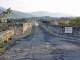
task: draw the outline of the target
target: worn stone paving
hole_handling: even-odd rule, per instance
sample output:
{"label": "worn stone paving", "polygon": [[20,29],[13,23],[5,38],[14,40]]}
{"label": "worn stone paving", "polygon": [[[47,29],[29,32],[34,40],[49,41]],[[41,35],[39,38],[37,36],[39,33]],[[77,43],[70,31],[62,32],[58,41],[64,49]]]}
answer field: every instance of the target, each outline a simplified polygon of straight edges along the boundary
{"label": "worn stone paving", "polygon": [[65,39],[61,38],[54,37],[49,35],[45,30],[38,26],[37,26],[35,27],[34,28],[34,33],[30,38],[26,39],[24,39],[16,45],[11,48],[11,49],[7,51],[2,55],[0,56],[0,60],[80,60],[80,46],[70,43],[72,42],[60,41]]}

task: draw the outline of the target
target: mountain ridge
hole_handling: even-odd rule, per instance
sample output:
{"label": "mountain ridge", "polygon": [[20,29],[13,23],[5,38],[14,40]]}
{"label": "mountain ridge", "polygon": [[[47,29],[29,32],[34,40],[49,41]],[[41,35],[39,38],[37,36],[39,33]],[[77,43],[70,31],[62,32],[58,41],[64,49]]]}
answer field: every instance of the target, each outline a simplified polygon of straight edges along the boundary
{"label": "mountain ridge", "polygon": [[38,17],[48,16],[53,17],[73,17],[74,15],[62,13],[58,12],[54,13],[45,11],[38,11],[34,12],[28,13]]}
{"label": "mountain ridge", "polygon": [[[11,18],[25,18],[38,17],[43,17],[47,16],[54,17],[73,17],[75,16],[70,14],[58,13],[60,12],[55,13],[43,11],[30,12],[29,14],[27,11],[27,13],[14,10],[12,10],[12,13],[8,16]],[[7,10],[6,9],[0,6],[0,13],[3,11]]]}
{"label": "mountain ridge", "polygon": [[[28,18],[33,17],[33,15],[22,12],[14,10],[13,9],[11,14],[9,14],[10,19],[11,18]],[[6,9],[0,6],[0,13],[3,11],[7,10]]]}

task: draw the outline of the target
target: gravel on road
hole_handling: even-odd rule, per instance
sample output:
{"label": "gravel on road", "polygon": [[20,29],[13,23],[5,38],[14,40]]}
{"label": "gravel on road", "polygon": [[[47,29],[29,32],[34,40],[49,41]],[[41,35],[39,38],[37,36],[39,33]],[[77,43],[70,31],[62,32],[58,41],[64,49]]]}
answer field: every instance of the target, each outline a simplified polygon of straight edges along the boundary
{"label": "gravel on road", "polygon": [[44,29],[39,26],[35,26],[34,29],[34,33],[30,38],[26,39],[24,39],[20,42],[14,46],[9,50],[5,52],[5,53],[0,56],[0,60],[80,60],[80,46],[79,46],[75,44],[70,43],[72,42],[60,41],[65,39],[61,38],[55,37],[54,36],[50,36]]}

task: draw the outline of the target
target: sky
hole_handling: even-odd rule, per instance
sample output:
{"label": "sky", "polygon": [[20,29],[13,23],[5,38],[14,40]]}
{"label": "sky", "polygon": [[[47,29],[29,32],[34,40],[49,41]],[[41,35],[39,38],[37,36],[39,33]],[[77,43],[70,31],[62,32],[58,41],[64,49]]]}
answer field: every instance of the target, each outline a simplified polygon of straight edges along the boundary
{"label": "sky", "polygon": [[12,7],[10,8],[13,10],[15,10],[25,12],[30,12],[41,11],[45,11],[55,13],[59,12],[62,13],[71,14],[76,16],[80,16],[80,0],[0,0],[0,6],[6,8]]}

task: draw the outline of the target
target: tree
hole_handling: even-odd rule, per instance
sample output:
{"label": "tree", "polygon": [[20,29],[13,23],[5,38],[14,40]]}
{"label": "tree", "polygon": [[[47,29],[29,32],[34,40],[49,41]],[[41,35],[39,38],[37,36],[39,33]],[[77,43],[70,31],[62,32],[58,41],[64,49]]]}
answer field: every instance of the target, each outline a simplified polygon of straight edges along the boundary
{"label": "tree", "polygon": [[0,22],[1,23],[2,23],[1,19]]}
{"label": "tree", "polygon": [[65,22],[59,22],[59,25],[69,26],[69,23]]}
{"label": "tree", "polygon": [[7,19],[8,15],[12,12],[11,8],[6,9],[8,10],[2,12],[1,14],[0,12],[0,19],[2,20],[5,19],[3,20]]}
{"label": "tree", "polygon": [[69,24],[71,26],[76,26],[76,23],[74,19],[70,21]]}
{"label": "tree", "polygon": [[70,26],[80,26],[80,17],[78,17],[76,18],[71,20],[69,23]]}
{"label": "tree", "polygon": [[47,24],[51,24],[53,22],[46,20],[48,21],[42,21],[42,22]]}
{"label": "tree", "polygon": [[7,19],[7,23],[15,23],[14,20]]}

